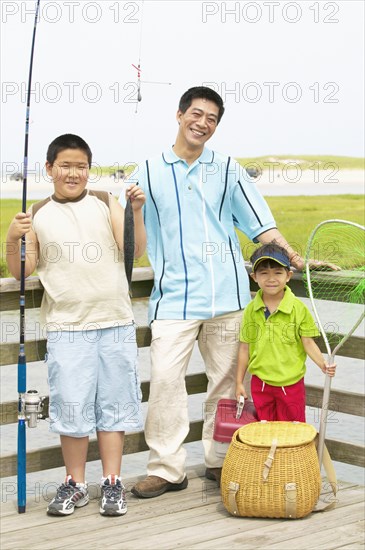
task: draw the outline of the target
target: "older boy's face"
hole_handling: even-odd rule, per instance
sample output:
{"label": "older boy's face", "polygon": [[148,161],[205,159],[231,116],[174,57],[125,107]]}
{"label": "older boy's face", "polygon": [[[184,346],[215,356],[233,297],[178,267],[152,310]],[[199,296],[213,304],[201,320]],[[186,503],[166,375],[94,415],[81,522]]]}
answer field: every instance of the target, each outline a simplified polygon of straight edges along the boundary
{"label": "older boy's face", "polygon": [[202,149],[205,144],[215,132],[218,122],[219,107],[213,102],[202,98],[198,98],[193,100],[189,108],[183,113],[179,110],[177,114],[177,119],[179,123],[179,127],[178,138],[184,145],[194,149]]}
{"label": "older boy's face", "polygon": [[79,149],[65,149],[58,154],[53,165],[46,163],[47,174],[52,178],[54,184],[55,196],[59,199],[77,199],[83,192],[87,184],[89,172],[89,167],[87,154],[83,151]]}

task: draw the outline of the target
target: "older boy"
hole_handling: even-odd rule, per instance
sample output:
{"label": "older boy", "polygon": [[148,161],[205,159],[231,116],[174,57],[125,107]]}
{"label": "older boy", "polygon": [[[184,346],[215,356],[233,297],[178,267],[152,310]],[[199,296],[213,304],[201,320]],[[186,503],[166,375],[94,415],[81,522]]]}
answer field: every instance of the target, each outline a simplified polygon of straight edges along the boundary
{"label": "older boy", "polygon": [[[127,512],[124,489],[120,476],[121,461],[125,431],[135,431],[142,427],[139,384],[136,368],[136,343],[133,317],[122,255],[123,245],[123,209],[112,196],[105,192],[93,192],[86,189],[92,154],[86,142],[77,135],[67,134],[55,139],[48,147],[46,169],[54,184],[54,195],[33,205],[28,213],[18,213],[10,224],[7,239],[7,259],[9,268],[14,277],[20,279],[20,238],[26,234],[26,260],[25,273],[28,277],[36,268],[45,290],[41,308],[41,315],[47,335],[47,356],[50,392],[50,430],[60,434],[62,451],[66,469],[66,481],[59,488],[47,511],[54,515],[69,515],[89,501],[85,472],[89,436],[96,428],[103,470],[100,514],[121,516]],[[146,197],[140,188],[133,186],[128,191],[134,212],[135,228],[136,257],[144,253],[146,239],[141,209]]]}
{"label": "older boy", "polygon": [[259,420],[299,421],[305,423],[305,395],[304,376],[306,369],[305,362],[307,354],[324,372],[334,377],[336,365],[328,365],[313,338],[320,334],[307,307],[295,296],[287,285],[293,273],[290,269],[290,260],[286,250],[276,244],[272,243],[258,248],[251,257],[252,267],[252,277],[260,288],[254,299],[244,310],[240,334],[240,342],[236,379],[236,398],[248,396],[243,381],[247,368],[252,375],[251,392]]}

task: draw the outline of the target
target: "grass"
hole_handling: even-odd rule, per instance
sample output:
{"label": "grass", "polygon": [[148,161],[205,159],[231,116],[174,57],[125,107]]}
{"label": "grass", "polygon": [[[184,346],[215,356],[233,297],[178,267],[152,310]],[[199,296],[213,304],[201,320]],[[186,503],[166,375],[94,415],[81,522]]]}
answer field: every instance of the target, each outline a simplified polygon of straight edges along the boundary
{"label": "grass", "polygon": [[[315,170],[322,169],[326,170],[343,169],[349,170],[353,169],[360,170],[365,170],[365,159],[356,157],[335,156],[321,155],[267,155],[267,156],[240,158],[236,159],[242,166],[259,165],[262,169],[269,168],[269,165],[273,165],[274,161],[280,163],[273,166],[284,168],[289,162],[298,161],[302,170],[310,169]],[[94,167],[89,171],[93,174],[97,174],[100,176],[108,176],[117,169],[124,169],[127,175],[131,172],[134,165],[117,166],[115,163],[113,166]]]}
{"label": "grass", "polygon": [[[279,229],[294,248],[303,255],[310,232],[318,223],[324,220],[336,218],[353,221],[364,225],[364,218],[363,197],[359,195],[335,195],[333,196],[319,196],[271,197],[266,198],[275,218]],[[0,268],[2,277],[9,276],[5,261],[5,239],[9,224],[15,213],[21,210],[21,201],[13,199],[1,200],[1,249]],[[256,245],[249,241],[246,236],[239,232],[239,238],[245,259],[249,259]],[[149,265],[146,254],[136,262],[136,266],[141,267]],[[37,201],[29,201],[29,204]]]}
{"label": "grass", "polygon": [[[247,158],[238,158],[237,160],[242,166],[259,165],[262,170],[272,167],[282,168],[291,163],[296,162],[300,166],[302,170],[319,170],[332,170],[336,169],[343,170],[365,170],[365,159],[356,157],[316,155],[268,155],[266,156]],[[279,164],[273,164],[274,162]]]}

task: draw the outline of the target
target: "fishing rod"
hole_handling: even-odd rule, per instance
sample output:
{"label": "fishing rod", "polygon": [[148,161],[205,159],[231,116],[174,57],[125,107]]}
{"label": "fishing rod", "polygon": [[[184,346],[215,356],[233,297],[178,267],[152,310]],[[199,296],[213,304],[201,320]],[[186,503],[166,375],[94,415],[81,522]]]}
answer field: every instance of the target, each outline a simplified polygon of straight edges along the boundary
{"label": "fishing rod", "polygon": [[[21,239],[21,261],[20,284],[20,337],[18,363],[18,427],[17,450],[17,481],[18,513],[25,513],[26,509],[26,422],[31,427],[36,427],[38,418],[43,406],[43,401],[35,390],[26,391],[26,366],[25,343],[25,275],[26,253],[26,239],[24,234]],[[27,96],[24,150],[23,177],[22,204],[22,212],[26,214],[27,186],[28,164],[28,151],[31,89],[34,53],[36,33],[39,12],[40,0],[37,0],[33,32],[30,60]]]}

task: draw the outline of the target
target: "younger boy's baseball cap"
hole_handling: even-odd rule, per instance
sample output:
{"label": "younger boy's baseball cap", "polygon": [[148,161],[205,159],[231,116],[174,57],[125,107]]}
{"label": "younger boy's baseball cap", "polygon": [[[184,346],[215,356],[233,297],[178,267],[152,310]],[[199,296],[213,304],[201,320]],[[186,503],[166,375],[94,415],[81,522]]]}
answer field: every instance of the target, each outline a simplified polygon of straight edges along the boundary
{"label": "younger boy's baseball cap", "polygon": [[259,264],[262,260],[269,259],[273,260],[284,267],[290,270],[290,262],[289,258],[286,253],[278,250],[272,249],[265,247],[262,251],[259,249],[255,252],[255,256],[254,261],[252,265],[252,270],[255,271]]}

